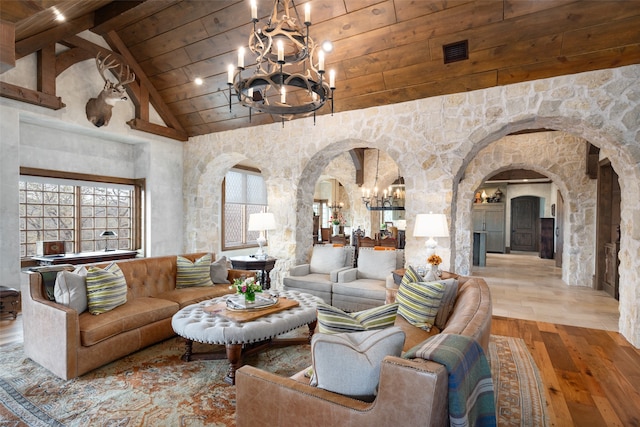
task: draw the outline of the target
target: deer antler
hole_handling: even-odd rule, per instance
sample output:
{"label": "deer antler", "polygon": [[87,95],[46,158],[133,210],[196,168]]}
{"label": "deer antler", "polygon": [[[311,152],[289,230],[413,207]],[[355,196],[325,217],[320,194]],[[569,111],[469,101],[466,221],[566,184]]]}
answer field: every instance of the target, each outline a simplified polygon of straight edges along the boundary
{"label": "deer antler", "polygon": [[[100,74],[105,81],[106,84],[116,88],[120,87],[121,88],[126,84],[133,82],[135,79],[135,74],[131,72],[129,67],[121,64],[114,58],[109,61],[110,53],[103,59],[100,58],[100,52],[98,52],[96,59],[96,63]],[[121,69],[116,73],[116,77],[119,83],[115,84],[106,77],[105,72],[112,69],[116,68],[118,67]],[[125,71],[125,66],[126,68],[126,75],[123,75]]]}
{"label": "deer antler", "polygon": [[107,61],[111,55],[109,53],[102,61],[100,58],[100,52],[97,53],[96,60],[96,64],[100,74],[105,81],[105,83],[110,83],[110,80],[104,75],[105,71],[118,67],[119,65],[115,58],[108,62]]}
{"label": "deer antler", "polygon": [[127,64],[126,69],[126,76],[123,76],[123,73],[126,67],[121,64],[120,65],[120,70],[118,73],[117,80],[118,78],[118,83],[117,87],[122,87],[126,84],[133,82],[136,78],[135,73],[131,72],[129,67]]}

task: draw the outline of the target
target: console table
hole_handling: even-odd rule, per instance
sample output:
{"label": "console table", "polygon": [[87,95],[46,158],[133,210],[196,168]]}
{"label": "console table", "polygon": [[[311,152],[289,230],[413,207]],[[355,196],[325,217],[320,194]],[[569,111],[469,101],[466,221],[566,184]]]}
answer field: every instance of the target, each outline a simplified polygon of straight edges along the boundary
{"label": "console table", "polygon": [[260,282],[262,289],[270,289],[270,280],[269,273],[274,267],[277,259],[273,257],[268,257],[265,259],[260,259],[254,256],[238,256],[234,257],[230,257],[230,260],[234,269],[261,271]]}
{"label": "console table", "polygon": [[84,264],[110,261],[134,258],[138,255],[137,251],[125,250],[111,250],[107,251],[85,252],[61,255],[37,256],[31,258],[36,261],[42,266],[62,264]]}

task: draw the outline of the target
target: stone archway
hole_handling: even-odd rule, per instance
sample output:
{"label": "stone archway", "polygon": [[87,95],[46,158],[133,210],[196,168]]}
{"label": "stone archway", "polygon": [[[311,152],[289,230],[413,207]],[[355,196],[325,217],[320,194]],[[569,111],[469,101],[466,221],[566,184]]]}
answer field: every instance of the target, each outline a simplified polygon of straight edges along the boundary
{"label": "stone archway", "polygon": [[[191,167],[185,169],[185,177],[184,182],[188,184],[188,188],[185,188],[184,197],[185,210],[187,215],[198,220],[186,222],[184,231],[185,239],[185,252],[211,251],[220,252],[222,248],[222,241],[223,237],[220,232],[222,201],[222,183],[227,172],[234,166],[246,159],[246,156],[240,153],[226,153],[214,155],[212,154],[193,159],[197,162]],[[212,242],[217,247],[211,247]]]}
{"label": "stone archway", "polygon": [[[319,176],[324,173],[328,166],[332,169],[326,172],[343,182],[350,194],[350,201],[357,217],[362,215],[362,211],[367,212],[360,204],[358,189],[354,183],[355,179],[355,169],[352,164],[347,164],[350,160],[345,153],[354,148],[374,148],[386,153],[390,160],[395,162],[393,170],[380,178],[380,182],[393,181],[398,174],[397,162],[386,146],[378,141],[376,143],[359,140],[343,140],[328,145],[316,153],[303,168],[297,188],[296,197],[297,214],[296,221],[296,239],[297,243],[295,256],[296,262],[304,262],[307,258],[311,248],[311,242],[306,242],[311,233],[306,231],[312,229],[312,209],[314,186]],[[376,175],[368,165],[365,169],[365,175]],[[373,181],[372,177],[365,176],[365,182]]]}
{"label": "stone archway", "polygon": [[[565,219],[565,244],[563,270],[563,280],[570,285],[579,286],[590,286],[594,267],[595,218],[593,214],[595,208],[595,182],[586,176],[575,171],[585,171],[586,156],[578,155],[585,147],[585,140],[560,132],[547,132],[504,137],[482,149],[465,169],[465,177],[458,185],[456,204],[457,208],[456,225],[458,230],[471,230],[471,214],[474,191],[491,175],[502,170],[513,168],[529,169],[545,175],[552,179],[564,196],[568,214]],[[456,235],[457,251],[456,264],[470,272],[472,250],[469,240]]]}

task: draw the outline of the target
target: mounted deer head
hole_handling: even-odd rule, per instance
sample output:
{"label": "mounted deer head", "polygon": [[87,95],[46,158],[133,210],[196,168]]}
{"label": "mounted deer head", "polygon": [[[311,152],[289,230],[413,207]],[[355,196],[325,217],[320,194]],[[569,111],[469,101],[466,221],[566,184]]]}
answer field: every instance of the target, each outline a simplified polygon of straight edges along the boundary
{"label": "mounted deer head", "polygon": [[[108,60],[111,55],[107,55],[104,59],[100,60],[100,52],[96,57],[96,64],[101,76],[105,82],[104,88],[96,98],[91,98],[86,105],[86,111],[87,119],[97,127],[106,126],[109,122],[112,115],[112,109],[116,102],[128,99],[123,85],[133,82],[135,79],[135,74],[130,71],[129,67],[118,63],[116,59]],[[106,77],[105,72],[119,67],[117,78],[118,82],[114,83]]]}

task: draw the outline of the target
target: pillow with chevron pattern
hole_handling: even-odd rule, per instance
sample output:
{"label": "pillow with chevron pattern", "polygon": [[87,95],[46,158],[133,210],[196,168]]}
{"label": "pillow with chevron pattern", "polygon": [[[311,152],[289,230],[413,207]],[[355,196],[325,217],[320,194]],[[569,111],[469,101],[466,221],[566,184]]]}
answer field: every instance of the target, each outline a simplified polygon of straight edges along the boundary
{"label": "pillow with chevron pattern", "polygon": [[388,304],[357,312],[351,313],[347,313],[333,306],[323,303],[317,303],[317,315],[320,333],[325,333],[330,334],[356,332],[370,330],[383,329],[394,325],[395,320],[398,308],[398,303]]}
{"label": "pillow with chevron pattern", "polygon": [[117,307],[126,303],[127,299],[127,285],[123,273],[116,263],[113,263],[104,269],[93,266],[87,267],[86,281],[88,309],[91,314],[97,315],[112,310]]}
{"label": "pillow with chevron pattern", "polygon": [[211,272],[212,256],[207,254],[193,262],[186,258],[181,256],[177,256],[177,265],[176,288],[198,287],[209,286],[213,286],[213,283],[211,279]]}

